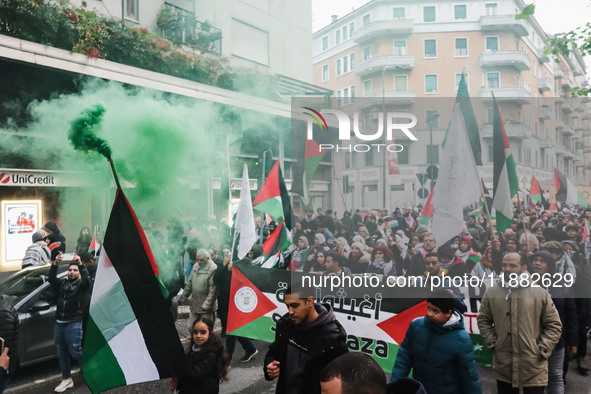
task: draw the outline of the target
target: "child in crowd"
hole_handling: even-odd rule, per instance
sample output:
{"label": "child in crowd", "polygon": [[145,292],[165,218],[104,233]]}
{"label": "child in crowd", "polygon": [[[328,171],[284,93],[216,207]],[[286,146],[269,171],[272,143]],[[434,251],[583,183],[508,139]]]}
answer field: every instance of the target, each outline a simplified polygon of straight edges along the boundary
{"label": "child in crowd", "polygon": [[470,338],[464,327],[462,315],[454,309],[454,297],[447,289],[438,289],[428,299],[428,312],[426,316],[413,320],[398,351],[390,382],[406,377],[413,368],[413,377],[424,385],[428,393],[451,394],[465,393],[470,394],[477,394],[482,392],[478,372],[473,353],[473,346]]}
{"label": "child in crowd", "polygon": [[227,374],[229,367],[229,360],[222,341],[220,337],[213,332],[213,323],[210,319],[204,318],[200,318],[195,321],[193,325],[191,346],[186,355],[189,366],[190,366],[189,375],[176,378],[172,378],[169,382],[169,388],[172,390],[178,390],[179,394],[215,394],[219,393],[219,385],[221,381],[227,380]]}

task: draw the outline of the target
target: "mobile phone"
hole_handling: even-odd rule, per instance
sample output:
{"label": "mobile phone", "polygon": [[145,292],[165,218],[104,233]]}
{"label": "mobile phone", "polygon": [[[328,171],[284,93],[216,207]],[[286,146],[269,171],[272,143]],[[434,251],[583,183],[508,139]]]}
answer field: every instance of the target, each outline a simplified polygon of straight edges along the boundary
{"label": "mobile phone", "polygon": [[0,353],[1,355],[4,351],[5,343],[4,339],[0,337]]}
{"label": "mobile phone", "polygon": [[62,260],[65,261],[70,261],[74,259],[74,253],[65,253],[63,254],[62,255]]}

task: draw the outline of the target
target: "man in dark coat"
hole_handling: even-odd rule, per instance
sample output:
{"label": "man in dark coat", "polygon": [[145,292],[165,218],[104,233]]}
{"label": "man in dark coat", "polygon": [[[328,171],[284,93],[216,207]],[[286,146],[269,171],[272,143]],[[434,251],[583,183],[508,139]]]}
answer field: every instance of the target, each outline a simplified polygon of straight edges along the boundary
{"label": "man in dark coat", "polygon": [[319,304],[314,302],[314,297],[309,294],[309,289],[297,288],[286,289],[285,301],[288,311],[277,323],[275,340],[270,346],[265,358],[264,367],[265,378],[269,381],[279,377],[276,389],[276,394],[321,394],[320,377],[322,369],[330,362],[348,351],[346,343],[346,331],[336,319],[330,304]]}

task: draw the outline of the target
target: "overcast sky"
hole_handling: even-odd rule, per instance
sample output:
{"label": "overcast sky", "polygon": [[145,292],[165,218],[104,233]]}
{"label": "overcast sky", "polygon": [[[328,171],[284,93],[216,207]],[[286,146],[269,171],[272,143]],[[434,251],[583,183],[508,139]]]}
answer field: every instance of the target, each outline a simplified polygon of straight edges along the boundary
{"label": "overcast sky", "polygon": [[[533,2],[536,6],[535,17],[543,29],[548,33],[556,33],[574,29],[575,27],[584,25],[591,20],[591,0],[525,0],[526,5]],[[331,15],[336,14],[339,18],[351,12],[353,8],[357,8],[369,2],[368,0],[312,0],[313,22],[313,31],[317,31],[331,22]]]}

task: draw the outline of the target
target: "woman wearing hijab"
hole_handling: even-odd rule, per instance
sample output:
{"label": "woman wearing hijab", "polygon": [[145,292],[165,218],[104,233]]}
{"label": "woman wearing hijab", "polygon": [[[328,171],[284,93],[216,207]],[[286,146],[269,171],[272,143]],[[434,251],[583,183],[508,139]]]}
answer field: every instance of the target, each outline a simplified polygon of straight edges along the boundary
{"label": "woman wearing hijab", "polygon": [[349,254],[351,249],[347,241],[344,237],[338,237],[335,241],[335,245],[334,252],[338,254],[343,256],[348,257]]}

